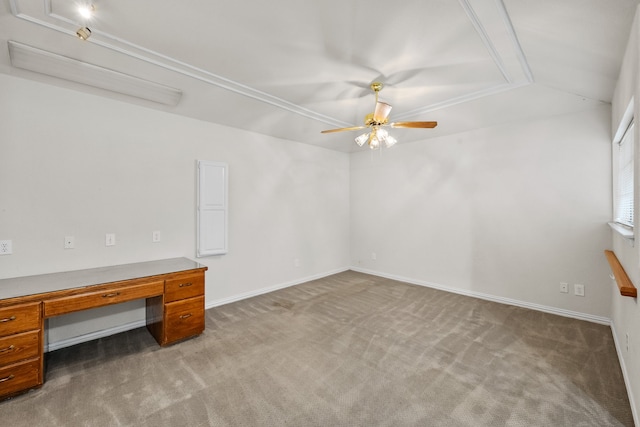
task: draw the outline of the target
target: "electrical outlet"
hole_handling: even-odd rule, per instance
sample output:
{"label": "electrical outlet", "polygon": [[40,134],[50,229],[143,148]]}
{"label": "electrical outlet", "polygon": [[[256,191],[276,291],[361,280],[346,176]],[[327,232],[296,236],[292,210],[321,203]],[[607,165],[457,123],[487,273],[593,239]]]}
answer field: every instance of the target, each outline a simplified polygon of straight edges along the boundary
{"label": "electrical outlet", "polygon": [[12,240],[0,240],[0,255],[7,255],[12,254]]}
{"label": "electrical outlet", "polygon": [[75,248],[75,240],[73,236],[65,236],[64,241],[64,249],[71,249]]}
{"label": "electrical outlet", "polygon": [[625,334],[626,338],[626,350],[628,353],[629,349],[629,334],[627,333]]}
{"label": "electrical outlet", "polygon": [[568,283],[562,282],[560,284],[560,292],[563,293],[568,293]]}
{"label": "electrical outlet", "polygon": [[105,239],[105,245],[108,246],[114,246],[116,243],[115,238],[115,234],[109,233],[111,234],[106,234]]}
{"label": "electrical outlet", "polygon": [[585,292],[584,285],[580,284],[574,284],[574,295],[579,296],[585,296]]}
{"label": "electrical outlet", "polygon": [[298,267],[300,266],[300,262],[298,258],[294,258],[294,267]]}
{"label": "electrical outlet", "polygon": [[372,260],[376,260],[377,258],[377,256],[375,252],[372,252],[371,254],[371,258]]}
{"label": "electrical outlet", "polygon": [[152,242],[156,243],[161,241],[161,232],[159,231],[153,231],[152,236]]}

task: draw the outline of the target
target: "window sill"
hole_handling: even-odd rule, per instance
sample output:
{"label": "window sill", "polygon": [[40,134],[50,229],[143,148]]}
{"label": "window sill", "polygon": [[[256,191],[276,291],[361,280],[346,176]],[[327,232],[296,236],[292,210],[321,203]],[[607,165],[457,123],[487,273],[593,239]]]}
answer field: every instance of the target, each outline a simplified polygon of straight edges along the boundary
{"label": "window sill", "polygon": [[633,244],[634,240],[634,231],[632,228],[626,227],[617,223],[611,222],[607,223],[611,228],[613,230],[626,240]]}

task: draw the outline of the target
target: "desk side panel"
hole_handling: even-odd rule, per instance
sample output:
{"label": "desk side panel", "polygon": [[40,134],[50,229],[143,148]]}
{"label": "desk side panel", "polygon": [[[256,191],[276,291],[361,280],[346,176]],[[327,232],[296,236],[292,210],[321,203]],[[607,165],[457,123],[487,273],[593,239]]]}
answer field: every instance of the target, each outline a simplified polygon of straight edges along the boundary
{"label": "desk side panel", "polygon": [[164,335],[164,324],[163,320],[164,306],[164,296],[157,296],[159,297],[147,298],[146,301],[146,325],[148,330],[158,343],[159,345],[163,345]]}

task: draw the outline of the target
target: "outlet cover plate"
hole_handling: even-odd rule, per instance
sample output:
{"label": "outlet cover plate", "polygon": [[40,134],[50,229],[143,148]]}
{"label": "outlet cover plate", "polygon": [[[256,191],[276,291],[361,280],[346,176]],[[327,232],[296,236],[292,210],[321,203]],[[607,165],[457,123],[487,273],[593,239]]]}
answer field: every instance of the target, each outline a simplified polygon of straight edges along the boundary
{"label": "outlet cover plate", "polygon": [[0,255],[7,255],[12,254],[12,240],[0,240]]}

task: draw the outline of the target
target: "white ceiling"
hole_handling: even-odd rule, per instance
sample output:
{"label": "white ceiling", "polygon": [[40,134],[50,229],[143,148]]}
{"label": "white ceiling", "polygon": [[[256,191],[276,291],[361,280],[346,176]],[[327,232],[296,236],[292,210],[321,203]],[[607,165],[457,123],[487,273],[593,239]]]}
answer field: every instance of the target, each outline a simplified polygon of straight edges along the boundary
{"label": "white ceiling", "polygon": [[[75,36],[76,29],[85,24],[75,9],[79,0],[1,0],[0,11],[0,72],[16,75],[200,119],[341,151],[358,150],[352,139],[359,133],[320,134],[320,130],[361,124],[374,105],[374,97],[368,86],[374,80],[386,83],[379,97],[394,106],[390,120],[438,120],[437,129],[393,129],[399,142],[416,140],[509,122],[572,112],[610,102],[638,0],[409,0],[393,4],[379,0],[275,0],[264,2],[192,0],[185,2],[162,0],[95,0],[96,16],[87,24],[93,34],[85,43]],[[9,40],[179,89],[184,92],[177,106],[168,106],[19,69],[11,65],[7,46]]]}

